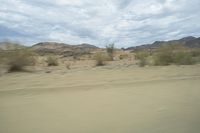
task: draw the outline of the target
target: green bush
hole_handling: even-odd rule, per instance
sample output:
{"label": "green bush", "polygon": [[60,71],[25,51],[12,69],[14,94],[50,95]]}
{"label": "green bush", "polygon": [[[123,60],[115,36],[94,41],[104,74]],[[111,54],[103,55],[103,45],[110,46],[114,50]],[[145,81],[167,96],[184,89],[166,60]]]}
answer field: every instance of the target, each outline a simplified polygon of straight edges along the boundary
{"label": "green bush", "polygon": [[167,53],[163,52],[165,53],[160,52],[158,53],[156,53],[153,58],[154,58],[154,65],[170,65],[173,61],[172,54]]}
{"label": "green bush", "polygon": [[173,62],[173,58],[171,57],[173,57],[172,53],[173,55],[174,46],[163,46],[161,47],[156,51],[155,52],[153,55],[154,61],[154,65],[162,65],[160,66],[165,65],[169,65]]}
{"label": "green bush", "polygon": [[58,59],[57,58],[52,56],[48,56],[46,60],[47,66],[58,66]]}
{"label": "green bush", "polygon": [[173,63],[177,64],[178,65],[190,65],[195,63],[195,62],[192,57],[191,53],[182,51],[179,51],[173,54]]}
{"label": "green bush", "polygon": [[135,57],[135,58],[139,60],[139,66],[142,66],[140,67],[147,65],[147,64],[150,65],[150,64],[162,66],[173,64],[180,65],[190,65],[195,63],[199,61],[200,61],[200,57],[199,50],[194,50],[187,48],[184,47],[180,45],[166,45],[164,46],[163,46],[154,51],[153,54],[150,54],[146,51],[142,51],[136,52]]}
{"label": "green bush", "polygon": [[181,46],[171,45],[173,46],[168,45],[170,46],[165,46],[160,48],[160,50],[159,48],[155,54],[154,52],[154,64],[157,65],[168,65],[172,64],[183,65],[190,65],[195,63],[195,61],[193,59],[191,51],[186,48],[185,48]]}

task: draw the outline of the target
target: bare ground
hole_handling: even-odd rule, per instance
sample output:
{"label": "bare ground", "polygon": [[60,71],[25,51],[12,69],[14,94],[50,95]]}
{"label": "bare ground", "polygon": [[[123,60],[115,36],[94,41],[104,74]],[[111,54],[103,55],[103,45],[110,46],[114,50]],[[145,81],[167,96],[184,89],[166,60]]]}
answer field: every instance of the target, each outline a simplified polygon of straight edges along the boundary
{"label": "bare ground", "polygon": [[57,71],[49,73],[42,72],[30,73],[16,73],[6,74],[0,77],[0,133],[200,133],[200,127],[200,65],[194,65],[192,66],[178,66],[156,67],[148,67],[142,68],[134,67],[129,67],[115,68],[111,69],[106,67],[94,68],[86,70],[80,69],[75,70]]}

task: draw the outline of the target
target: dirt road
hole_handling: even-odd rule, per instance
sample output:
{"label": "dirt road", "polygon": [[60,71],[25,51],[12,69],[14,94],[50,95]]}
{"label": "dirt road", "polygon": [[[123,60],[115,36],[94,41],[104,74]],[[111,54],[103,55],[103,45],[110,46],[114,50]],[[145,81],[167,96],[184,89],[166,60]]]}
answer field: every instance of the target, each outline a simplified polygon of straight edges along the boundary
{"label": "dirt road", "polygon": [[155,67],[147,67],[143,68],[133,67],[109,69],[105,68],[95,68],[91,70],[68,70],[64,73],[53,72],[51,73],[17,73],[7,74],[0,77],[0,133],[200,133],[200,65],[193,66],[177,66]]}

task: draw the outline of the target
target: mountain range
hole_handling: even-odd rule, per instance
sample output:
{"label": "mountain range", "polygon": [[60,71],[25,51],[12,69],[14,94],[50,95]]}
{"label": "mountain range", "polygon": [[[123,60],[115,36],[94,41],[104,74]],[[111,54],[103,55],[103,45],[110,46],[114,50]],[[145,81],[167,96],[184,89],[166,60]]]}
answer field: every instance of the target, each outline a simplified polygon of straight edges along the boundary
{"label": "mountain range", "polygon": [[36,44],[31,47],[31,49],[32,49],[39,53],[54,53],[68,56],[76,54],[81,54],[88,53],[96,49],[97,49],[99,48],[93,45],[84,43],[82,44],[76,45],[72,45],[63,43],[49,42],[42,42],[37,44]]}
{"label": "mountain range", "polygon": [[200,48],[200,37],[198,38],[191,36],[187,36],[189,37],[185,37],[177,40],[161,41],[155,41],[155,42],[151,44],[147,44],[136,46],[126,48],[125,50],[135,50],[150,49],[156,49],[164,45],[181,45],[185,47],[192,48]]}
{"label": "mountain range", "polygon": [[[47,53],[53,53],[60,54],[68,56],[75,54],[82,54],[87,53],[98,49],[100,48],[93,45],[84,43],[82,44],[76,45],[72,45],[63,43],[51,42],[42,42],[35,44],[30,47],[28,47],[35,51],[42,54]],[[145,49],[156,49],[164,45],[180,45],[191,48],[200,48],[200,37],[198,38],[192,36],[188,36],[177,40],[161,41],[155,41],[155,42],[151,44],[147,44],[136,46],[126,48],[125,50],[132,50],[130,51]],[[0,42],[0,50],[12,50],[17,48],[18,49],[26,47],[17,43],[7,42]]]}

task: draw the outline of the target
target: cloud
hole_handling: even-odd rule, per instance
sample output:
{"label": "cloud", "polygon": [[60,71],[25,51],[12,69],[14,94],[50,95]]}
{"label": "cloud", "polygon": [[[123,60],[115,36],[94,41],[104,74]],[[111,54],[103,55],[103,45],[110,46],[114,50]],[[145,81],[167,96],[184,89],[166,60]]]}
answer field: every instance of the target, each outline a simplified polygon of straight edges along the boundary
{"label": "cloud", "polygon": [[200,0],[142,0],[144,1],[136,0],[104,0],[100,1],[88,0],[42,0],[0,0],[1,3],[0,8],[0,40],[7,39],[23,42],[28,45],[42,41],[58,41],[72,44],[85,43],[91,43],[100,46],[105,46],[105,44],[115,42],[118,47],[126,47],[146,43],[150,43],[157,40],[162,40],[175,39],[190,35],[196,36],[200,36],[200,33],[198,29],[200,29],[200,11],[199,13],[200,4]]}

